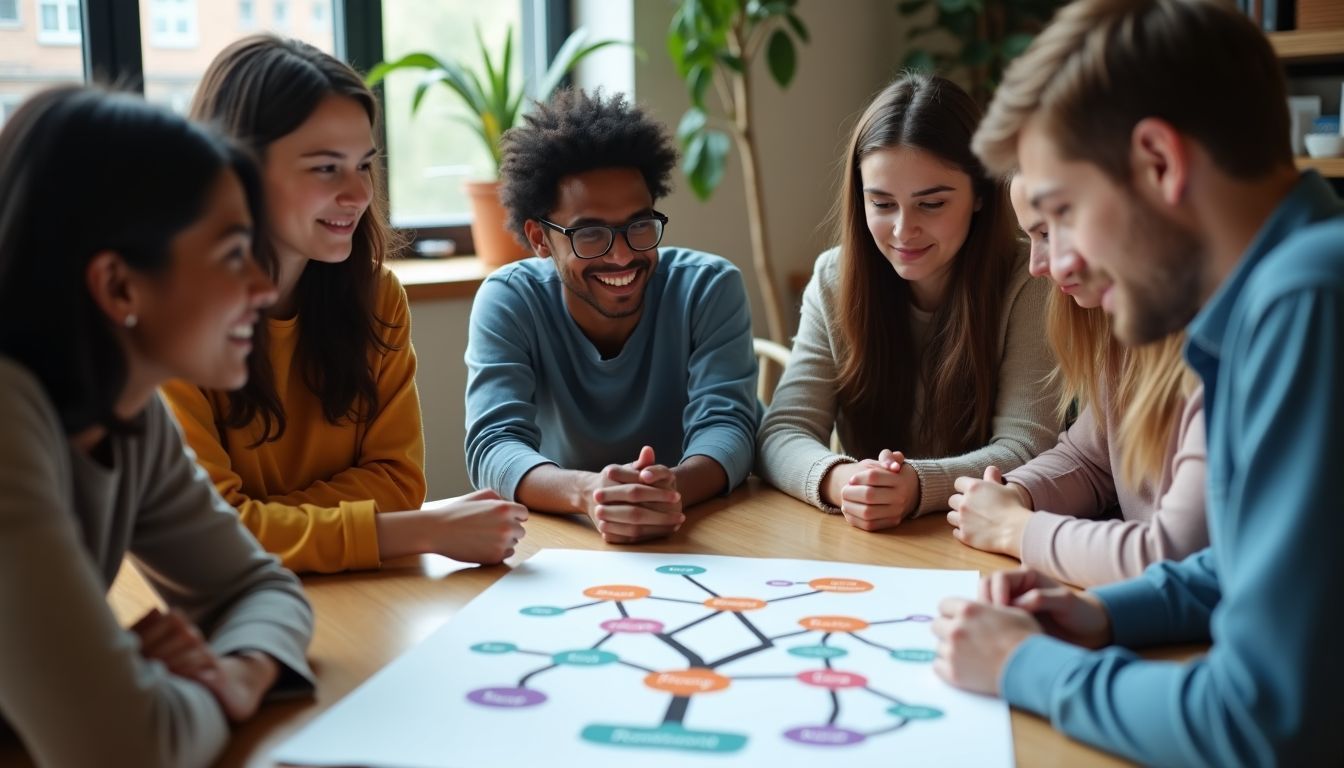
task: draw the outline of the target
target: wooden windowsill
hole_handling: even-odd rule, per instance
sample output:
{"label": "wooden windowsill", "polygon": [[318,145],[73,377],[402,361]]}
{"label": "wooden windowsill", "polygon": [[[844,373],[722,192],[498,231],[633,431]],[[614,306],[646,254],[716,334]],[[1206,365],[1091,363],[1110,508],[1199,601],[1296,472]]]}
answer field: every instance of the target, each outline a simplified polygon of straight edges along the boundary
{"label": "wooden windowsill", "polygon": [[472,299],[490,270],[474,256],[455,256],[446,258],[430,259],[413,258],[388,260],[388,264],[406,289],[409,301],[456,299]]}

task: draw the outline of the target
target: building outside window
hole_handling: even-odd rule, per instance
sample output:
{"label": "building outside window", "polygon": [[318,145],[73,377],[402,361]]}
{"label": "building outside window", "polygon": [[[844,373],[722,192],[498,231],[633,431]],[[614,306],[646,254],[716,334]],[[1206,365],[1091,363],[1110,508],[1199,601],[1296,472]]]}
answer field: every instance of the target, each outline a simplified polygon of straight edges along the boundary
{"label": "building outside window", "polygon": [[168,48],[193,48],[199,44],[197,9],[196,0],[151,0],[149,8],[151,20],[150,29],[150,45]]}
{"label": "building outside window", "polygon": [[42,44],[69,45],[78,45],[82,39],[80,3],[76,0],[38,0],[38,42]]}
{"label": "building outside window", "polygon": [[20,0],[0,0],[0,27],[16,27],[20,25],[19,4]]}
{"label": "building outside window", "polygon": [[238,11],[239,9],[239,27],[244,30],[249,30],[254,29],[257,23],[256,16],[256,5],[255,0],[239,0]]}

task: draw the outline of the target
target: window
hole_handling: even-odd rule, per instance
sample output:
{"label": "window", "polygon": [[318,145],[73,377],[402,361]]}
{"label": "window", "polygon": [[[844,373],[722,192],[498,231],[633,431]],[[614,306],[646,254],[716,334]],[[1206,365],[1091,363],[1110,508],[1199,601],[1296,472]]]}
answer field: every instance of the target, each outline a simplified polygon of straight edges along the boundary
{"label": "window", "polygon": [[20,0],[0,0],[0,27],[16,27],[20,25],[19,6]]}
{"label": "window", "polygon": [[150,0],[150,45],[166,48],[193,48],[198,45],[197,18],[197,9],[196,0]]}
{"label": "window", "polygon": [[287,29],[290,25],[289,0],[274,0],[273,11],[273,20],[276,27],[282,29]]}
{"label": "window", "polygon": [[314,3],[312,7],[312,18],[314,26],[319,28],[324,27],[329,24],[329,7],[327,3],[319,1]]}
{"label": "window", "polygon": [[[385,117],[392,221],[397,227],[413,227],[467,222],[470,208],[463,185],[466,180],[494,178],[494,167],[481,139],[460,120],[468,114],[459,97],[437,84],[428,91],[416,115],[411,115],[411,102],[420,74],[408,72],[391,75],[385,86]],[[475,70],[479,68],[474,26],[478,27],[496,62],[502,53],[506,29],[511,27],[514,35],[514,77],[521,81],[521,2],[480,3],[473,0],[441,0],[417,5],[413,14],[406,3],[384,2],[384,57],[390,61],[413,51],[429,51],[446,58],[458,58]]]}
{"label": "window", "polygon": [[40,44],[77,45],[82,41],[81,28],[81,8],[78,0],[38,0],[39,20],[37,40]]}
{"label": "window", "polygon": [[15,94],[4,94],[0,96],[0,127],[2,127],[16,110],[21,102],[21,98]]}
{"label": "window", "polygon": [[[277,0],[241,0],[237,5],[217,0],[149,0],[150,24],[147,34],[142,26],[145,95],[150,101],[167,106],[182,114],[188,110],[199,79],[216,54],[243,34],[261,30],[282,32],[288,36],[297,37],[331,54],[337,50],[331,24],[310,34],[308,29],[280,29],[279,24],[281,2]],[[161,43],[159,22],[166,24],[169,44]],[[330,18],[333,0],[313,0],[326,6],[326,18]],[[269,26],[261,22],[267,18],[277,22]],[[181,34],[183,21],[189,34]]]}

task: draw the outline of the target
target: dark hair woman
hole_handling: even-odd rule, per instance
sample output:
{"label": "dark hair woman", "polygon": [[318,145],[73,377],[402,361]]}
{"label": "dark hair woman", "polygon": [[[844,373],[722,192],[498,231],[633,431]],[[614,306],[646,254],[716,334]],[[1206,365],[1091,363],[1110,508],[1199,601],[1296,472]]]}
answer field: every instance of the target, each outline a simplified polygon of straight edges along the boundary
{"label": "dark hair woman", "polygon": [[[946,509],[956,476],[981,473],[987,466],[1016,467],[1053,443],[1059,427],[1053,390],[1046,384],[1053,364],[1044,338],[1042,316],[1048,285],[1029,278],[1025,255],[1016,238],[1005,184],[990,178],[970,150],[970,139],[981,114],[970,97],[950,80],[907,73],[882,90],[859,118],[843,163],[843,183],[836,211],[840,244],[817,259],[813,279],[805,290],[800,325],[791,360],[758,435],[758,472],[772,484],[827,511],[840,512],[853,524],[868,531],[893,526],[912,514]],[[836,430],[845,453],[833,452],[827,444]]]}

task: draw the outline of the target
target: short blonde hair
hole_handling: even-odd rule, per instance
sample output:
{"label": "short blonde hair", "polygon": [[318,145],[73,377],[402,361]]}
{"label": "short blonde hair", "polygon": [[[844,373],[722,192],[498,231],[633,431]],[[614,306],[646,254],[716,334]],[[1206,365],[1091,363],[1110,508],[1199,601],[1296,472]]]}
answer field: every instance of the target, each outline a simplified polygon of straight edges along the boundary
{"label": "short blonde hair", "polygon": [[1028,120],[1037,118],[1063,157],[1097,165],[1116,182],[1128,187],[1130,179],[1130,141],[1133,128],[1142,118],[1158,117],[1201,144],[1222,171],[1239,178],[1256,178],[1292,161],[1283,70],[1263,32],[1226,0],[1078,0],[1062,8],[1024,54],[1010,65],[973,139],[972,148],[991,171],[1005,174],[1017,166],[1018,141]]}

